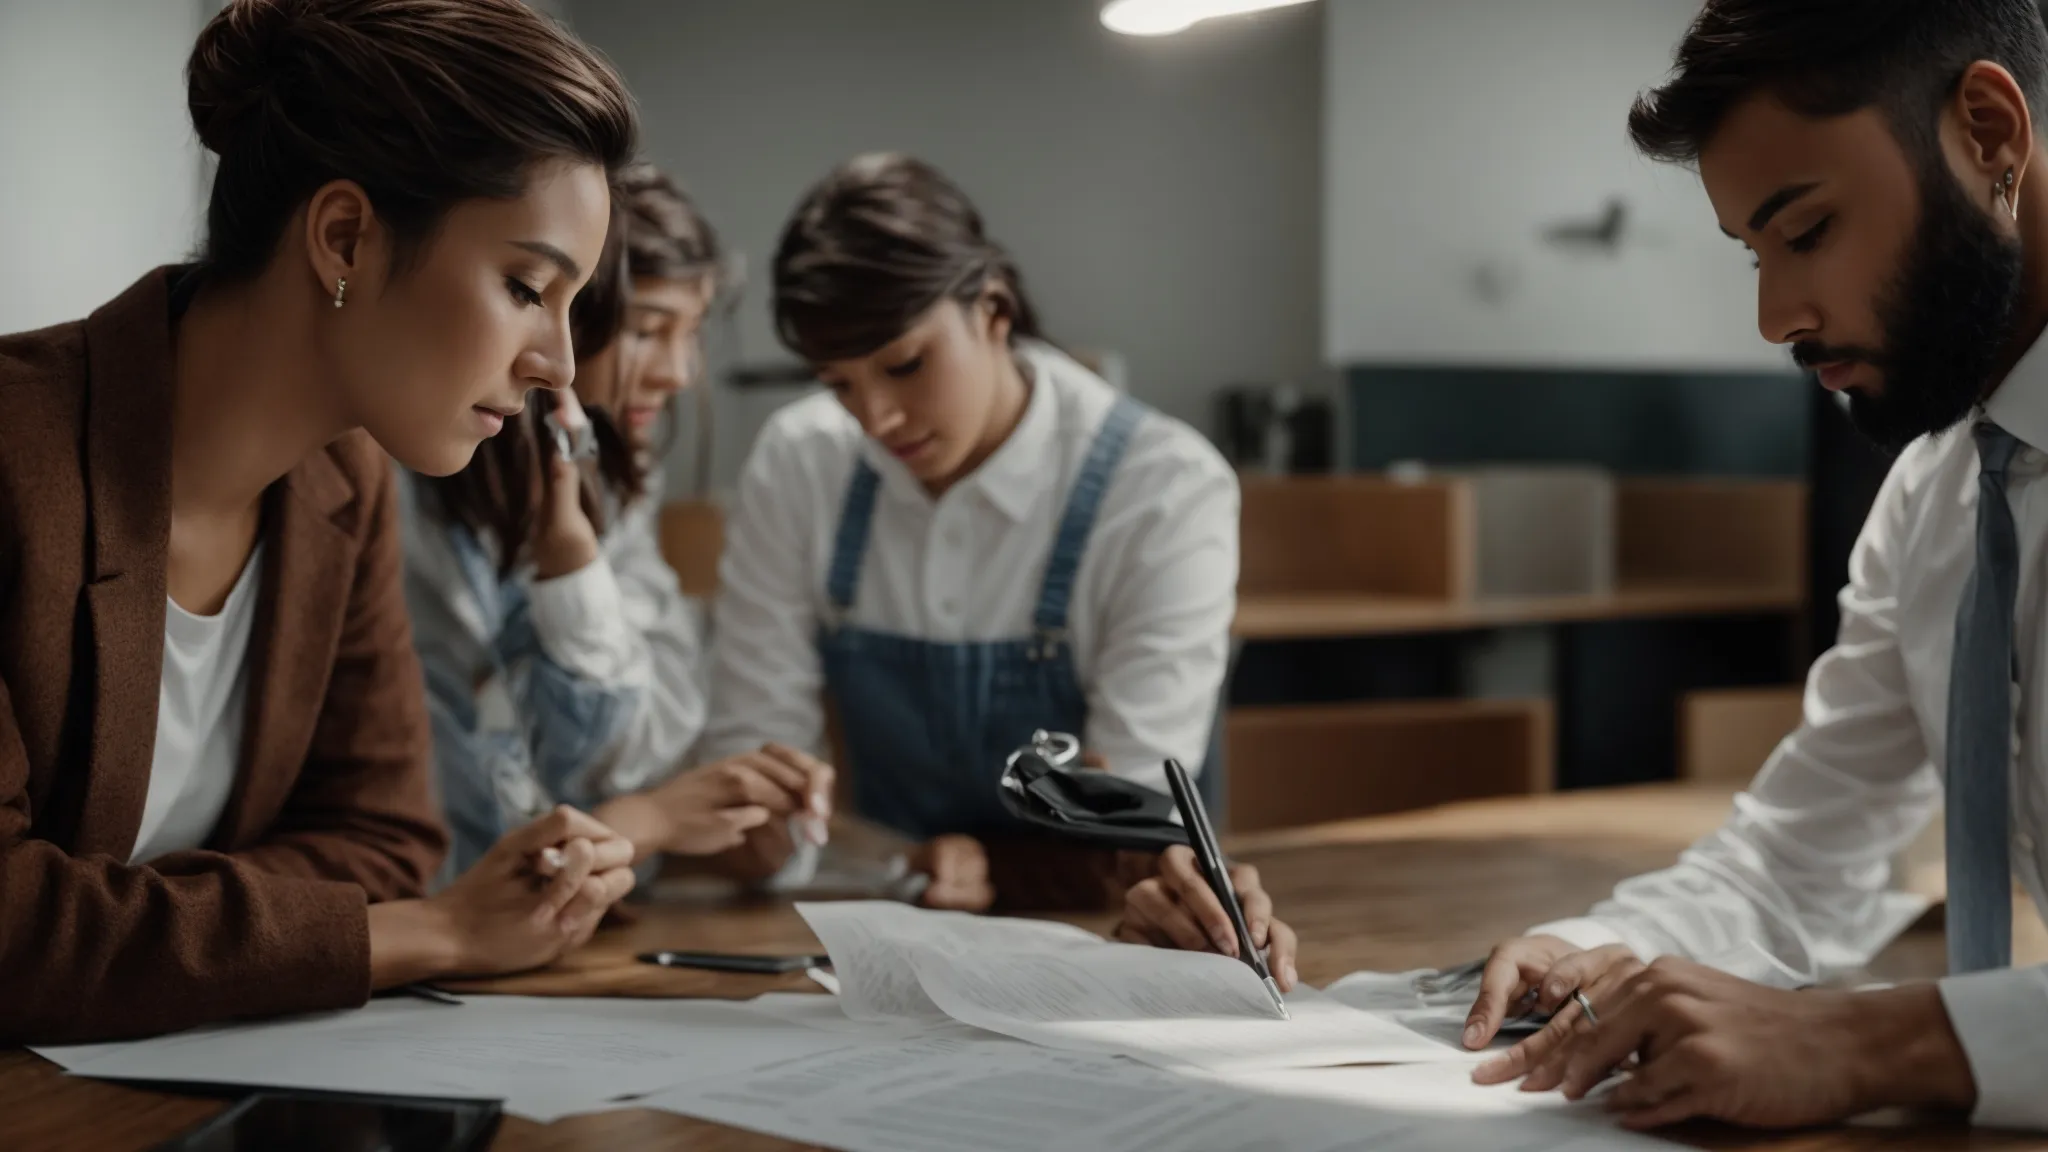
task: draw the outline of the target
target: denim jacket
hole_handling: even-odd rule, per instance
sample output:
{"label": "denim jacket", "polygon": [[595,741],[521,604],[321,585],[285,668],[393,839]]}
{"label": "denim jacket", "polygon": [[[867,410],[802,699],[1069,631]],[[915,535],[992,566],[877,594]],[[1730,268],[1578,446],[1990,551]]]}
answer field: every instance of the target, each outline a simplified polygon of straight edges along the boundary
{"label": "denim jacket", "polygon": [[[428,691],[441,805],[453,835],[449,877],[470,866],[505,832],[562,802],[585,808],[659,784],[680,770],[705,723],[706,705],[697,614],[660,552],[655,498],[608,510],[598,559],[574,573],[540,582],[524,564],[501,581],[494,543],[437,515],[434,495],[417,476],[402,472],[401,499],[405,514],[406,592]],[[659,474],[649,477],[649,491],[661,491]]]}

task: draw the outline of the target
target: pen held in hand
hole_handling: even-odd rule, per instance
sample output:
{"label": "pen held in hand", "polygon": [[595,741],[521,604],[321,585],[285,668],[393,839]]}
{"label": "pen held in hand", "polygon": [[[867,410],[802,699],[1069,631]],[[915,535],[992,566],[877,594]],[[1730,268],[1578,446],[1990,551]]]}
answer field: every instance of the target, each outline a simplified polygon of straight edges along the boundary
{"label": "pen held in hand", "polygon": [[420,983],[412,983],[393,988],[394,993],[432,1002],[452,1006],[463,1006],[463,1001],[442,991]]}
{"label": "pen held in hand", "polygon": [[1254,946],[1239,900],[1230,882],[1222,853],[1204,807],[1185,769],[1177,760],[1167,759],[1164,763],[1169,786],[1187,832],[1189,841],[1205,879],[1230,919],[1238,941],[1240,955],[1262,981],[1281,1020],[1291,1019],[1282,996],[1261,951]]}

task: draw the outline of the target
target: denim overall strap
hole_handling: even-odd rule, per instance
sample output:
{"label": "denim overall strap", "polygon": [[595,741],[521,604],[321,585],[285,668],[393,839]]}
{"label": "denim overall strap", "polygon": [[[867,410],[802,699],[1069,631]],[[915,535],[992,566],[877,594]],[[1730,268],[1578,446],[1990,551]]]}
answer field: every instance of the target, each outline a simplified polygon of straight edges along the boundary
{"label": "denim overall strap", "polygon": [[828,574],[827,590],[831,604],[842,614],[850,610],[854,603],[870,535],[874,509],[880,481],[879,473],[863,459],[858,461],[847,491],[835,540],[835,548]]}
{"label": "denim overall strap", "polygon": [[1034,617],[1034,659],[1049,659],[1064,646],[1075,579],[1108,486],[1127,449],[1133,431],[1146,412],[1144,406],[1127,396],[1121,397],[1103,421],[1070,494],[1046,568]]}

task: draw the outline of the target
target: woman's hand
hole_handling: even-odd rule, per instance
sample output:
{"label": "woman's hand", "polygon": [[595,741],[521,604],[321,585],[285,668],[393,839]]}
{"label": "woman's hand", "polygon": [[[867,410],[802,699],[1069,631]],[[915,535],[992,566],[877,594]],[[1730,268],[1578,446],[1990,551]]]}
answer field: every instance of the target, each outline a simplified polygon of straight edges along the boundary
{"label": "woman's hand", "polygon": [[[582,505],[582,472],[578,462],[560,455],[550,428],[541,436],[540,453],[542,480],[535,530],[528,546],[538,580],[555,579],[578,571],[597,560],[600,554],[598,535]],[[561,422],[566,428],[588,427],[588,419],[571,389],[565,388],[555,393],[556,410],[548,419]]]}
{"label": "woman's hand", "polygon": [[[1124,916],[1111,935],[1126,942],[1195,951],[1212,951],[1236,958],[1241,953],[1232,921],[1201,873],[1191,848],[1176,844],[1162,853],[1122,852],[1117,857],[1118,876],[1126,885]],[[1297,939],[1291,927],[1273,918],[1271,897],[1263,890],[1255,867],[1237,863],[1229,868],[1231,883],[1237,895],[1254,947],[1266,951],[1268,966],[1283,991],[1291,991],[1296,982]]]}
{"label": "woman's hand", "polygon": [[597,816],[633,841],[640,859],[655,852],[708,857],[742,847],[754,833],[796,817],[814,843],[823,843],[825,825],[830,816],[834,773],[830,766],[792,748],[771,744],[763,749],[694,768],[649,791],[611,801],[597,810]]}
{"label": "woman's hand", "polygon": [[589,815],[565,806],[503,836],[482,859],[442,892],[425,899],[373,905],[369,910],[373,985],[380,988],[436,977],[497,975],[546,965],[589,939],[607,909],[633,889],[632,844]]}

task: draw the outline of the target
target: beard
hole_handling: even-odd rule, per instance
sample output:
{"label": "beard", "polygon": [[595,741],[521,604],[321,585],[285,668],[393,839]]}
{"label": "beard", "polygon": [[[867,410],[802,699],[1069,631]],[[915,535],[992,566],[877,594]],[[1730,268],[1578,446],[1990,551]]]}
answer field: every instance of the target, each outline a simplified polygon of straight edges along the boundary
{"label": "beard", "polygon": [[2019,241],[2000,235],[1985,212],[1969,201],[1947,167],[1935,163],[1921,178],[1922,213],[1901,269],[1879,296],[1876,312],[1885,346],[1878,352],[1805,340],[1794,345],[1793,358],[1803,369],[1828,362],[1869,362],[1883,375],[1882,392],[1848,391],[1850,418],[1864,435],[1895,453],[1923,435],[1946,430],[1963,420],[1986,394],[2013,331],[2013,319],[2022,280],[2022,250]]}

